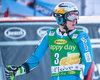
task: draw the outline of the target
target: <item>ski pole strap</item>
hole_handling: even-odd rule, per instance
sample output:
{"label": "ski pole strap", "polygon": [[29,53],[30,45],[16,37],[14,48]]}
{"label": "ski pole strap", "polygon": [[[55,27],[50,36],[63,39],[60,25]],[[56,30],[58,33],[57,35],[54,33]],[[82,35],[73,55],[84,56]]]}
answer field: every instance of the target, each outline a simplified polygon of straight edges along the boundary
{"label": "ski pole strap", "polygon": [[30,72],[30,68],[28,64],[27,63],[23,63],[25,64],[21,64],[25,66],[26,73],[29,73]]}

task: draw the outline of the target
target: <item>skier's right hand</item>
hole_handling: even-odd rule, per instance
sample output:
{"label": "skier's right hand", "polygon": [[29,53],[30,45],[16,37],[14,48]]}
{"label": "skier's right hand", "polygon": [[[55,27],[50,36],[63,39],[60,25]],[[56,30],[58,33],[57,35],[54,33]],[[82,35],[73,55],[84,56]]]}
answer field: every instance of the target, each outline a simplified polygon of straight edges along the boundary
{"label": "skier's right hand", "polygon": [[17,72],[19,67],[15,66],[12,66],[10,65],[6,67],[5,70],[6,77],[10,79],[13,75],[14,77],[16,73]]}
{"label": "skier's right hand", "polygon": [[10,65],[6,67],[5,70],[6,77],[10,79],[15,76],[21,75],[25,73],[25,68],[21,66],[16,66]]}

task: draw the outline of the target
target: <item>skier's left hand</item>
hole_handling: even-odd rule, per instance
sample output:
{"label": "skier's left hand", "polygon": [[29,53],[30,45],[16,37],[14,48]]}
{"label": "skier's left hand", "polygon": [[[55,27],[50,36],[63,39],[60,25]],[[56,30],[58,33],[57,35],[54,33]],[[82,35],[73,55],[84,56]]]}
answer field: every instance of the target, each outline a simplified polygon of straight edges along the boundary
{"label": "skier's left hand", "polygon": [[93,80],[92,76],[91,78],[87,75],[85,75],[84,78],[84,80]]}
{"label": "skier's left hand", "polygon": [[87,80],[88,75],[85,75],[84,78],[84,80]]}

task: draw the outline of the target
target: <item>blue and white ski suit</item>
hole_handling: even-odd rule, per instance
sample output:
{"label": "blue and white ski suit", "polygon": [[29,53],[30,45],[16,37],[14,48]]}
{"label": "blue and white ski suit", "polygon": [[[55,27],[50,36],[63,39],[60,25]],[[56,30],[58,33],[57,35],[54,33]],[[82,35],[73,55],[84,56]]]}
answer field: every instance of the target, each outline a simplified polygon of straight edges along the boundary
{"label": "blue and white ski suit", "polygon": [[[77,38],[78,44],[77,44],[81,53],[82,57],[85,67],[84,72],[84,76],[87,75],[89,75],[88,78],[89,76],[92,77],[88,74],[90,74],[92,73],[91,69],[92,71],[93,63],[93,57],[92,50],[89,37],[88,36],[85,32],[81,31],[83,32],[80,32],[79,36]],[[42,40],[40,44],[37,48],[33,55],[25,62],[29,65],[30,69],[31,70],[36,67],[44,56],[46,52],[49,47],[47,39],[48,35],[48,34],[49,30]],[[67,75],[65,76],[55,76],[50,79],[53,80],[70,80],[68,79],[73,80],[80,80],[80,75]],[[62,35],[61,32],[57,31],[59,32],[56,32],[56,35],[61,38],[63,39],[64,38],[69,37],[66,35]],[[76,30],[75,28],[74,30],[69,33],[69,36],[73,34]],[[64,34],[66,34],[65,32]]]}

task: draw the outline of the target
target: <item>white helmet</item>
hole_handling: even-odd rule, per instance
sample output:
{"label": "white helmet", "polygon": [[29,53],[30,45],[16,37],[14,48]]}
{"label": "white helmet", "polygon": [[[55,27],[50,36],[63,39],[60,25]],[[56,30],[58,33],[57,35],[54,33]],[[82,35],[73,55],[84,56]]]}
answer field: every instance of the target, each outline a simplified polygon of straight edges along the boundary
{"label": "white helmet", "polygon": [[66,20],[71,21],[75,20],[76,19],[77,20],[79,16],[79,12],[77,6],[74,4],[70,2],[62,2],[58,4],[55,8],[54,12],[53,13],[54,17],[56,17],[57,23],[61,25],[62,25],[67,22],[66,21]]}

